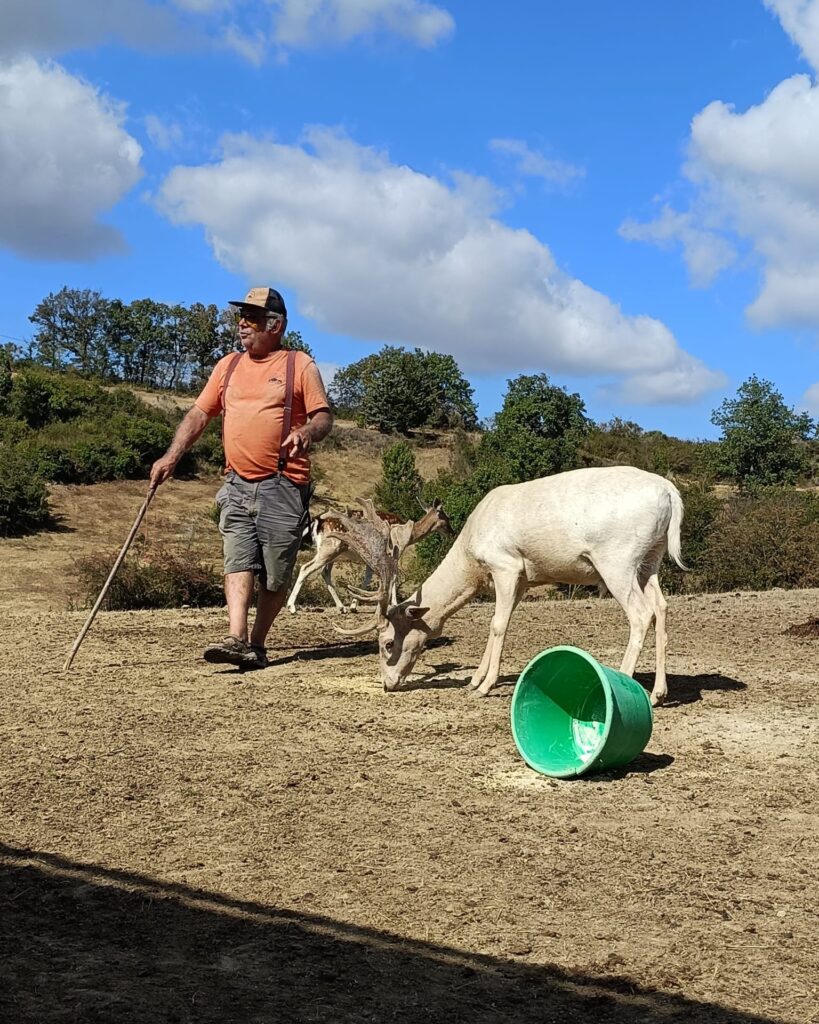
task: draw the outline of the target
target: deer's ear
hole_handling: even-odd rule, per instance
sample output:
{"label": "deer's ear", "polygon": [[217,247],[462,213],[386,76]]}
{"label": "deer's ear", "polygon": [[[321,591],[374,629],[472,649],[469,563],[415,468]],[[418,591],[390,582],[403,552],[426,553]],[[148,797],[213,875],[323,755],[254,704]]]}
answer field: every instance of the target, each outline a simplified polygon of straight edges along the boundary
{"label": "deer's ear", "polygon": [[406,617],[412,621],[416,622],[423,619],[424,615],[429,611],[429,607],[410,606],[405,609]]}
{"label": "deer's ear", "polygon": [[438,497],[434,499],[432,507],[433,509],[438,510],[442,508],[442,498]]}

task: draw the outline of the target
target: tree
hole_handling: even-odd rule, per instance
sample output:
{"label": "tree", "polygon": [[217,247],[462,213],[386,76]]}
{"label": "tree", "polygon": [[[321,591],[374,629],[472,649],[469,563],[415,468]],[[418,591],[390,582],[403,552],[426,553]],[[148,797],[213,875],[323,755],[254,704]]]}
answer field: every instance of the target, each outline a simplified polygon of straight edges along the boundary
{"label": "tree", "polygon": [[130,355],[124,374],[125,379],[133,383],[151,386],[169,386],[162,373],[162,366],[169,361],[173,344],[170,327],[171,310],[168,305],[147,298],[133,301],[128,308],[128,329],[130,333]]}
{"label": "tree", "polygon": [[807,413],[798,414],[786,405],[782,396],[771,382],[753,375],[738,388],[736,399],[727,399],[712,413],[711,422],[723,431],[716,455],[717,471],[736,481],[743,487],[791,483],[808,470],[808,452],[804,444],[815,430],[815,424]]}
{"label": "tree", "polygon": [[213,367],[219,359],[233,350],[235,346],[235,333],[232,322],[229,326],[225,324],[224,313],[213,304],[193,303],[187,312],[187,373],[184,383],[185,387],[197,389],[203,385]]}
{"label": "tree", "polygon": [[312,358],[313,354],[312,350],[308,343],[304,341],[303,337],[299,331],[294,330],[286,332],[282,340],[282,347],[287,350],[291,350],[303,352]]}
{"label": "tree", "polygon": [[423,426],[441,427],[461,424],[470,429],[474,428],[477,418],[471,385],[464,379],[453,357],[416,349],[411,353],[400,347],[386,346],[377,353],[348,366],[336,374],[330,389],[331,398],[340,413],[353,416],[363,424],[375,426],[383,432],[398,431],[404,433]]}
{"label": "tree", "polygon": [[420,498],[422,480],[417,470],[413,450],[407,442],[399,441],[385,449],[382,455],[382,478],[375,490],[375,501],[379,508],[399,516],[404,520],[417,519],[421,511]]}
{"label": "tree", "polygon": [[329,395],[338,413],[346,417],[355,418],[359,416],[362,407],[368,376],[373,370],[378,360],[379,355],[370,355],[337,371],[329,388]]}
{"label": "tree", "polygon": [[493,428],[482,439],[479,463],[496,465],[496,474],[506,478],[497,482],[515,483],[578,467],[580,446],[590,428],[583,401],[578,394],[570,394],[564,389],[551,384],[546,374],[520,376],[510,381],[502,408],[495,418]]}
{"label": "tree", "polygon": [[426,392],[432,396],[432,407],[427,418],[426,425],[439,428],[461,426],[468,430],[474,430],[477,424],[477,410],[473,398],[474,391],[462,374],[453,356],[433,352],[423,353],[420,349],[415,349],[415,358],[420,360],[420,369],[426,380]]}
{"label": "tree", "polygon": [[64,287],[59,292],[50,294],[38,304],[29,320],[37,326],[34,342],[35,359],[53,370],[73,368],[83,373],[107,376],[111,368],[108,338],[109,302],[97,291]]}
{"label": "tree", "polygon": [[[531,376],[522,375],[509,382],[502,408],[475,448],[462,446],[462,472],[442,475],[434,484],[434,495],[441,498],[454,530],[458,532],[476,506],[489,491],[500,485],[517,483],[577,467],[580,460],[580,447],[590,426],[581,397],[551,384],[545,373]],[[435,564],[428,560],[424,566],[430,570]],[[426,558],[429,552],[423,548],[422,555]]]}
{"label": "tree", "polygon": [[7,415],[9,398],[11,394],[13,383],[11,345],[7,346],[0,346],[0,416]]}
{"label": "tree", "polygon": [[378,353],[378,359],[372,365],[365,379],[365,387],[359,416],[364,424],[377,427],[379,431],[386,433],[393,431],[404,433],[425,424],[432,411],[434,397],[429,386],[429,381],[423,374],[417,360],[402,348],[386,347]]}

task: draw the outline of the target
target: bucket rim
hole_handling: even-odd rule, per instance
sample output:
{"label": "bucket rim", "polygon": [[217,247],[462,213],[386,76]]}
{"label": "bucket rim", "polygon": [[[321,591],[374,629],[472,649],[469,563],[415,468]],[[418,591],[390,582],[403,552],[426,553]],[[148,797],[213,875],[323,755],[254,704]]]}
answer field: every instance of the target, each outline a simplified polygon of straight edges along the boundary
{"label": "bucket rim", "polygon": [[[558,645],[540,652],[534,656],[520,672],[513,692],[510,710],[510,722],[515,745],[526,763],[536,772],[555,778],[575,778],[585,774],[598,757],[609,738],[613,719],[614,708],[611,684],[600,662],[586,651],[571,645]],[[605,699],[605,719],[604,728],[592,755],[586,763],[577,768],[571,768],[564,771],[547,771],[533,763],[526,753],[518,738],[515,712],[523,678],[531,668],[541,660],[560,652],[567,652],[579,656],[593,668],[602,688]]]}

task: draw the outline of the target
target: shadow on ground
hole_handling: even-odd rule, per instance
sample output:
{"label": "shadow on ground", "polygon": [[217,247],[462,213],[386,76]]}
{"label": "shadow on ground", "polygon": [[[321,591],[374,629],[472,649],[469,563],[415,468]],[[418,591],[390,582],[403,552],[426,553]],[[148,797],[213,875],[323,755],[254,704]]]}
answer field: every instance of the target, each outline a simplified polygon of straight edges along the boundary
{"label": "shadow on ground", "polygon": [[21,850],[0,844],[0,903],[4,919],[0,937],[0,1016],[17,1024],[68,1022],[127,1024],[285,1022],[391,1022],[466,1024],[540,1024],[544,1022],[618,1024],[769,1024],[767,1019],[647,988],[627,977],[597,977],[547,964],[528,964],[416,941],[314,915],[229,898],[216,893],[71,861],[57,855]]}
{"label": "shadow on ground", "polygon": [[[747,683],[719,674],[704,674],[700,675],[667,675],[668,696],[662,707],[671,707],[694,703],[701,701],[705,692],[721,691],[728,692],[739,692],[747,689]],[[634,678],[645,688],[650,691],[654,683],[654,673],[636,673]]]}

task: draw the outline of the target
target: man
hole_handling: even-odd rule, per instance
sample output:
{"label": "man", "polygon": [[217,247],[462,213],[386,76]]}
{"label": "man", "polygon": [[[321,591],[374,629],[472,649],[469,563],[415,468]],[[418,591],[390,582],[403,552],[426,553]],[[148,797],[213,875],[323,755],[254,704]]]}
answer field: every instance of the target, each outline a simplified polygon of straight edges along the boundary
{"label": "man", "polygon": [[[274,288],[253,287],[244,299],[229,302],[239,310],[238,331],[245,352],[229,354],[218,362],[202,392],[181,423],[166,454],[154,463],[149,479],[155,488],[171,476],[180,458],[195,443],[211,419],[224,411],[223,435],[226,458],[226,481],[216,497],[224,549],[224,577],[230,635],[205,649],[204,656],[208,662],[233,664],[247,670],[266,667],[265,640],[283,604],[306,520],[310,475],[309,448],[329,433],[333,422],[324,385],[314,361],[303,352],[289,353],[281,347],[288,319],[283,297]],[[288,355],[293,366],[291,428],[284,439]],[[254,575],[259,579],[257,610],[252,632],[248,634],[248,614],[254,591]]]}

